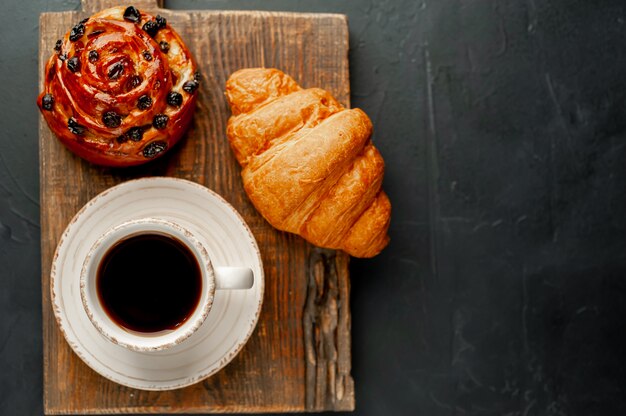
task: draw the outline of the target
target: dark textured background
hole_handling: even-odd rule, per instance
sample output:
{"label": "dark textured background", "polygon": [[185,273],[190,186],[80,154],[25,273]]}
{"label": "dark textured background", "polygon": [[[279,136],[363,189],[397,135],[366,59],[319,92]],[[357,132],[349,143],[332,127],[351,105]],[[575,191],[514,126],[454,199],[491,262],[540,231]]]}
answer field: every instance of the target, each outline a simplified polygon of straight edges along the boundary
{"label": "dark textured background", "polygon": [[[374,140],[388,164],[384,185],[393,203],[390,246],[375,259],[352,261],[353,362],[358,415],[626,415],[626,167],[626,5],[622,0],[494,1],[442,0],[418,1],[332,0],[200,1],[166,1],[166,7],[178,9],[256,9],[346,13],[350,18],[352,103],[369,113],[375,124]],[[45,11],[77,9],[79,0],[19,1],[3,1],[0,16],[0,271],[0,415],[29,415],[42,413],[42,358],[40,286],[37,127],[37,63],[38,13]]]}

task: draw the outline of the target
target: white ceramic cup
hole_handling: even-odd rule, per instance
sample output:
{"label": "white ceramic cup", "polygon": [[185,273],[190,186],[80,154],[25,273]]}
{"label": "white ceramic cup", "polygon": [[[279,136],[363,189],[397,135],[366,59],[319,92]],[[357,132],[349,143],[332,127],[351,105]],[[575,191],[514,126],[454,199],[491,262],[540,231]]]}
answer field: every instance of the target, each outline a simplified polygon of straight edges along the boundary
{"label": "white ceramic cup", "polygon": [[[80,276],[80,293],[84,309],[92,323],[101,334],[112,342],[130,350],[147,352],[163,350],[180,344],[192,335],[202,324],[210,312],[216,290],[234,290],[251,288],[254,283],[254,277],[251,269],[244,267],[214,267],[207,250],[198,237],[182,226],[172,221],[155,218],[143,218],[126,222],[108,230],[94,243],[84,261]],[[201,269],[202,292],[197,306],[188,319],[177,328],[156,333],[142,333],[128,330],[115,323],[108,315],[101,304],[97,291],[96,279],[100,262],[112,246],[123,239],[142,234],[164,234],[175,238],[186,245],[194,255]]]}

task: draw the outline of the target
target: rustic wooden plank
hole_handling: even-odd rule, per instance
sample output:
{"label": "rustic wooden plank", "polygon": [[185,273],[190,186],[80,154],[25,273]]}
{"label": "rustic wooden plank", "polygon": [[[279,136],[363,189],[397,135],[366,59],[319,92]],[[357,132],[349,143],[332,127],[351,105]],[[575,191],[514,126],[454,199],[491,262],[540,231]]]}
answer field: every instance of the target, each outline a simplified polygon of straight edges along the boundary
{"label": "rustic wooden plank", "polygon": [[[90,14],[94,13],[105,8],[121,5],[119,1],[109,0],[81,0],[82,10],[87,13]],[[139,9],[148,9],[153,10],[158,8],[162,6],[164,0],[132,0],[134,1],[127,3]]]}
{"label": "rustic wooden plank", "polygon": [[[228,146],[225,129],[229,111],[223,95],[225,80],[238,68],[259,66],[276,67],[288,73],[304,86],[319,86],[330,90],[344,104],[349,105],[347,20],[342,15],[256,12],[176,12],[157,8],[157,1],[143,0],[134,2],[137,7],[146,7],[163,15],[179,31],[196,58],[204,78],[193,125],[184,140],[165,157],[145,166],[123,170],[93,166],[72,155],[54,138],[44,121],[40,120],[40,152],[42,283],[44,354],[44,405],[46,414],[101,413],[158,413],[272,412],[318,410],[350,410],[354,408],[354,390],[350,372],[350,332],[348,258],[344,253],[315,249],[298,237],[277,231],[270,227],[255,210],[244,193],[239,174],[240,169]],[[82,205],[101,191],[129,179],[153,175],[175,176],[195,181],[215,190],[238,209],[250,226],[260,246],[267,278],[263,310],[256,330],[244,349],[225,369],[205,381],[183,389],[166,392],[146,392],[120,386],[103,378],[86,366],[71,350],[57,327],[50,305],[49,274],[54,249],[66,225]],[[55,42],[76,22],[94,11],[108,6],[112,0],[83,0],[84,12],[45,13],[40,18],[40,75]],[[320,293],[325,302],[316,305]]]}

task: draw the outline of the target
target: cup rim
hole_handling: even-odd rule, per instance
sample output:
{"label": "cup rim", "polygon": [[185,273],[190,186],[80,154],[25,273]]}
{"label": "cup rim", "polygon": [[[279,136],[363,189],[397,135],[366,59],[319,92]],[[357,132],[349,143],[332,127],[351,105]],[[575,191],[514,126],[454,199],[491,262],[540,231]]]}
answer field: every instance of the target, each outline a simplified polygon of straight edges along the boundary
{"label": "cup rim", "polygon": [[[83,308],[91,322],[100,334],[116,345],[138,352],[153,352],[165,350],[180,344],[196,332],[206,319],[212,307],[216,288],[214,268],[208,252],[203,244],[186,228],[172,221],[159,218],[147,217],[123,222],[107,230],[94,242],[82,264],[79,283],[81,300]],[[199,309],[201,313],[191,321],[187,320],[183,325],[162,335],[141,337],[138,333],[131,332],[122,326],[112,321],[102,306],[100,306],[108,324],[124,331],[131,337],[159,339],[166,337],[171,339],[152,345],[139,345],[119,339],[108,331],[106,324],[102,324],[91,306],[87,292],[87,282],[92,264],[100,246],[112,236],[134,225],[149,225],[156,224],[175,231],[169,235],[178,239],[191,250],[200,266],[202,278],[202,291],[207,293],[206,298],[202,302],[202,293],[198,304],[188,319],[192,319]],[[133,236],[160,231],[146,229],[122,235],[118,238],[113,240],[107,249],[120,240]],[[182,333],[171,340],[172,335],[178,332]],[[101,302],[97,296],[95,302]]]}

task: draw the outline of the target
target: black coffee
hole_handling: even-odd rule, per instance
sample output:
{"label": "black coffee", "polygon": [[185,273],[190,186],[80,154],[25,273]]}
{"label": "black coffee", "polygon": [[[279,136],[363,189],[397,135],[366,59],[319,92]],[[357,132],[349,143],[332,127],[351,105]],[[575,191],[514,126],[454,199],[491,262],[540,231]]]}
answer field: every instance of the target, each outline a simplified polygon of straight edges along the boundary
{"label": "black coffee", "polygon": [[137,332],[156,332],[164,330],[174,329],[186,321],[198,305],[202,288],[201,272],[197,260],[189,248],[179,240],[162,234],[142,234],[123,239],[110,248],[100,263],[96,279],[98,297],[105,311],[114,322],[123,327]]}

